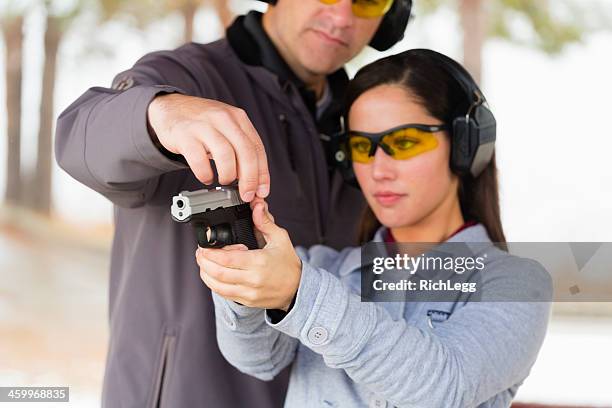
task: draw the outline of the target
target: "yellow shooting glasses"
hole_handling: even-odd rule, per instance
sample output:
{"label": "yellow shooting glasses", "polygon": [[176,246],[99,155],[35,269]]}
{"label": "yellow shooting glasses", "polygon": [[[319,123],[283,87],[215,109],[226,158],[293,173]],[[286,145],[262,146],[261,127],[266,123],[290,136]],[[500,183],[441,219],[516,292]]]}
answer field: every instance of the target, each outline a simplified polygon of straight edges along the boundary
{"label": "yellow shooting glasses", "polygon": [[448,129],[445,125],[435,125],[407,124],[379,133],[370,133],[355,131],[350,131],[348,134],[347,146],[350,159],[354,162],[367,164],[373,161],[377,146],[380,146],[386,154],[397,160],[405,160],[434,149],[438,146],[438,141],[435,136],[434,133]]}
{"label": "yellow shooting glasses", "polygon": [[[355,16],[363,18],[374,18],[384,16],[391,7],[394,0],[352,0],[352,11]],[[324,4],[331,5],[339,2],[341,0],[318,0]]]}

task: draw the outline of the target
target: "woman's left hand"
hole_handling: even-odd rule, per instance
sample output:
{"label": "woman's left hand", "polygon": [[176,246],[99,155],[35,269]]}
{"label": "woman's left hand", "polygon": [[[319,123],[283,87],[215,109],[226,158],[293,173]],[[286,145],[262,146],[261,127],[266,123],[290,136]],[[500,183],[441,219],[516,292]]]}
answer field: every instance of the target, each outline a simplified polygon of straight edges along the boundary
{"label": "woman's left hand", "polygon": [[261,232],[266,243],[262,249],[249,250],[242,244],[227,246],[221,249],[199,248],[196,252],[197,263],[200,267],[200,275],[205,284],[213,291],[225,298],[252,307],[287,310],[298,289],[301,275],[301,261],[296,253],[286,230],[276,225],[264,200],[255,198],[252,203],[253,221],[256,229]]}

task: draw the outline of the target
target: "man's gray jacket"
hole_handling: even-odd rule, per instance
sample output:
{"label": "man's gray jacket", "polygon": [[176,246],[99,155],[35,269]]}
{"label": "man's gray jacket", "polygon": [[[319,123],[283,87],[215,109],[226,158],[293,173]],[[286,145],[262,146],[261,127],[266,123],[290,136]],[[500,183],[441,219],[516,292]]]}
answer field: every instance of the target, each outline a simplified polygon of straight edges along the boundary
{"label": "man's gray jacket", "polygon": [[178,92],[221,101],[245,109],[263,141],[270,166],[271,181],[270,210],[279,224],[288,230],[295,245],[325,244],[337,248],[355,244],[356,228],[364,203],[361,192],[343,183],[338,171],[329,172],[325,153],[313,115],[294,82],[284,81],[263,66],[246,64],[227,39],[204,45],[191,43],[173,51],[152,53],[139,60],[134,67],[117,77],[113,89],[97,87],[89,90],[64,111],[58,119],[55,150],[59,165],[73,177],[111,200],[114,205],[115,236],[113,240],[110,281],[110,339],[101,405],[108,408],[281,407],[286,392],[287,372],[271,382],[264,382],[241,373],[225,361],[217,348],[214,309],[210,291],[201,281],[195,258],[196,241],[191,225],[173,222],[170,215],[171,197],[182,191],[203,188],[186,165],[162,153],[153,143],[147,129],[147,106],[156,95],[166,92]]}

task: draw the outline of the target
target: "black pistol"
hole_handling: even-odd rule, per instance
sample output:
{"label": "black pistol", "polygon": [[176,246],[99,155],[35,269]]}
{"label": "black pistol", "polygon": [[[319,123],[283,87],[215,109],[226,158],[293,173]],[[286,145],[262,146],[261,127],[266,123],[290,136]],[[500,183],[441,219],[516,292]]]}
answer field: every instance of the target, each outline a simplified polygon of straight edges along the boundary
{"label": "black pistol", "polygon": [[259,249],[255,235],[250,204],[242,201],[237,188],[230,186],[211,188],[191,192],[184,191],[173,197],[171,209],[172,218],[178,222],[191,222],[195,230],[198,245],[203,248],[221,248],[227,245],[238,244],[243,244],[250,249]]}

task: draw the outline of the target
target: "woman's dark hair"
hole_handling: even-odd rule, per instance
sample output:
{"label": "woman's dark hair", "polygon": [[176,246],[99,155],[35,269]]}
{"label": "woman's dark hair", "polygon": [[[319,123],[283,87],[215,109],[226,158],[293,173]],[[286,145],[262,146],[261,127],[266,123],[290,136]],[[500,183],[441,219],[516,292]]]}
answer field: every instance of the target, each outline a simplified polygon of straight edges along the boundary
{"label": "woman's dark hair", "polygon": [[[452,125],[453,118],[468,112],[472,99],[453,76],[441,66],[441,62],[430,53],[420,50],[411,50],[379,60],[361,68],[349,85],[346,97],[346,111],[347,125],[349,129],[348,113],[352,105],[358,97],[367,91],[380,85],[397,85],[403,87],[413,96],[417,98],[430,115],[444,123]],[[499,193],[495,155],[480,175],[475,178],[470,175],[460,177],[459,190],[459,197],[462,214],[466,221],[472,220],[483,224],[492,242],[505,244],[506,240],[500,218]],[[380,224],[368,205],[362,219],[359,232],[360,243],[370,241]],[[457,63],[457,68],[463,71],[468,78],[472,76]]]}

